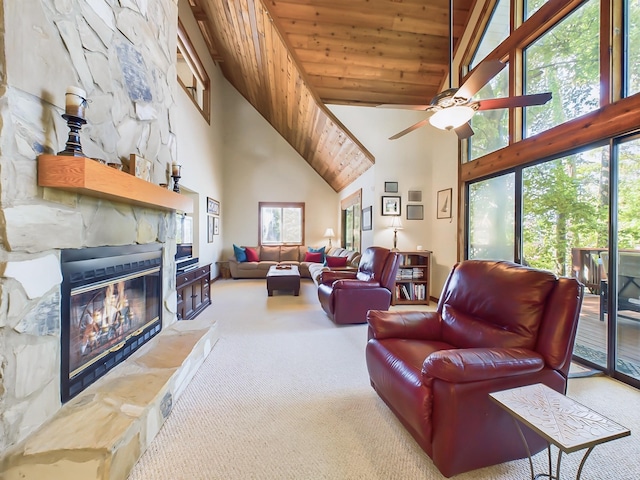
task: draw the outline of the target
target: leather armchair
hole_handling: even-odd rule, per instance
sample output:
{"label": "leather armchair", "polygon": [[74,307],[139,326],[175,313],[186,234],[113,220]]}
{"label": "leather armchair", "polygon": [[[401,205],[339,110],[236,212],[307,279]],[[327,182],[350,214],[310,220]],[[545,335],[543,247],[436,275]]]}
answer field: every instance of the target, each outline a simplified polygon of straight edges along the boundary
{"label": "leather armchair", "polygon": [[382,247],[369,247],[362,255],[357,272],[343,271],[329,271],[323,272],[318,285],[318,298],[323,309],[336,324],[345,324],[366,323],[367,319],[366,315],[369,310],[388,310],[391,303],[393,288],[400,260],[398,254]]}
{"label": "leather armchair", "polygon": [[[372,386],[445,477],[479,468],[525,457],[527,453],[511,416],[489,399],[488,393],[541,382],[561,393],[566,393],[567,380],[583,295],[583,287],[577,280],[507,262],[470,260],[455,265],[448,277],[435,312],[384,312],[372,311],[368,312],[369,338],[366,348],[366,362]],[[544,440],[528,428],[523,429],[533,455],[546,447]]]}

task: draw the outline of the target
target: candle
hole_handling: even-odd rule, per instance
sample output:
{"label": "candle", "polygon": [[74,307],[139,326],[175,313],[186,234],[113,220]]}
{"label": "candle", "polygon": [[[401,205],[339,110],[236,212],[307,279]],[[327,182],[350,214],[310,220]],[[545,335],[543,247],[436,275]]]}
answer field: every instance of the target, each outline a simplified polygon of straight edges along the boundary
{"label": "candle", "polygon": [[74,117],[84,118],[84,111],[86,104],[86,92],[78,87],[70,86],[67,89],[65,97],[66,114]]}
{"label": "candle", "polygon": [[175,162],[173,162],[172,165],[172,176],[180,176],[180,165]]}

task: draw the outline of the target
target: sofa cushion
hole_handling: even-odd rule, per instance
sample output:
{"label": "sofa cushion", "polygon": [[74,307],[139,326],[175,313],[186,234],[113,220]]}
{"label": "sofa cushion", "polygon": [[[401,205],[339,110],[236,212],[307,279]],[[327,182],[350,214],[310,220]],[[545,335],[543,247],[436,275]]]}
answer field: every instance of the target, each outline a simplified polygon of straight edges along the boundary
{"label": "sofa cushion", "polygon": [[260,260],[257,252],[255,248],[249,247],[245,247],[245,251],[247,260],[249,262],[259,262]]}
{"label": "sofa cushion", "polygon": [[319,252],[307,252],[305,256],[305,262],[318,263],[323,263],[322,254]]}
{"label": "sofa cushion", "polygon": [[324,263],[325,259],[325,246],[317,248],[312,247],[308,247],[308,252],[313,253],[320,253],[321,255],[321,259],[319,263]]}
{"label": "sofa cushion", "polygon": [[245,248],[237,246],[238,245],[233,244],[234,253],[235,257],[238,262],[245,262],[247,261],[247,257],[246,253]]}
{"label": "sofa cushion", "polygon": [[271,261],[280,262],[280,246],[262,246],[260,250],[260,261]]}
{"label": "sofa cushion", "polygon": [[331,268],[344,267],[347,265],[347,257],[345,256],[331,256],[327,255],[326,258],[326,262],[327,266]]}
{"label": "sofa cushion", "polygon": [[279,259],[281,262],[286,261],[299,261],[299,246],[280,246],[280,257]]}

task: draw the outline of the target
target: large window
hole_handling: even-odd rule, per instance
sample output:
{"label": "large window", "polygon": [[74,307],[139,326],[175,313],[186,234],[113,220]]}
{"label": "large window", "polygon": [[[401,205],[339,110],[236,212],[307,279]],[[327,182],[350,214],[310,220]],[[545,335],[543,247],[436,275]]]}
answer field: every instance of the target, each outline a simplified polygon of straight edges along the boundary
{"label": "large window", "polygon": [[361,228],[362,190],[357,191],[341,201],[342,221],[342,247],[349,250],[361,251]]}
{"label": "large window", "polygon": [[495,6],[484,32],[483,36],[469,65],[469,69],[474,68],[479,63],[494,49],[509,36],[510,26],[510,0],[498,0]]}
{"label": "large window", "polygon": [[260,245],[304,245],[304,203],[259,202],[259,211]]}
{"label": "large window", "polygon": [[640,205],[640,125],[637,114],[640,108],[640,2],[633,0],[602,1],[598,0],[512,0],[515,12],[523,12],[524,23],[513,31],[509,39],[494,49],[488,58],[509,59],[509,91],[511,95],[552,92],[553,100],[544,106],[513,109],[509,124],[509,144],[498,150],[482,154],[475,137],[463,144],[473,149],[473,161],[461,163],[459,173],[469,201],[465,212],[466,228],[464,232],[465,258],[500,258],[578,278],[586,287],[574,351],[574,355],[589,365],[640,388],[640,344],[637,333],[640,322]]}
{"label": "large window", "polygon": [[553,100],[542,106],[527,107],[525,119],[527,137],[531,136],[597,109],[600,103],[600,49],[599,34],[600,30],[599,13],[599,0],[590,0],[537,40],[525,50],[525,94],[552,92]]}
{"label": "large window", "polygon": [[475,183],[469,186],[469,235],[468,258],[473,259],[514,260],[514,253],[515,239],[514,235],[515,201],[515,177],[512,173]]}

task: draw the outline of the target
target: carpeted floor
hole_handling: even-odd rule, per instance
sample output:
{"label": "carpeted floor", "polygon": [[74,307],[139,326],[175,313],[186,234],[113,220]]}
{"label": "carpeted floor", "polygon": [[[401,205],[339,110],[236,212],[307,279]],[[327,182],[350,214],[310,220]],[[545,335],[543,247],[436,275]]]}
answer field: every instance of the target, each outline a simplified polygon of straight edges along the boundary
{"label": "carpeted floor", "polygon": [[[223,280],[212,284],[212,305],[201,315],[212,315],[219,321],[221,338],[175,407],[159,434],[131,472],[128,480],[248,480],[252,479],[297,480],[387,479],[426,480],[443,478],[425,454],[421,451],[369,385],[364,356],[366,325],[336,327],[324,314],[318,304],[314,284],[303,280],[300,296],[278,295],[267,297],[264,280]],[[587,462],[581,480],[607,479],[632,480],[640,479],[640,443],[635,435],[640,431],[640,391],[602,376],[570,379],[569,396],[631,429],[633,435],[596,447]],[[455,476],[457,480],[505,480],[530,479],[528,461],[521,460]],[[562,457],[563,478],[575,478],[581,452]],[[544,468],[546,453],[534,457],[535,465]]]}

